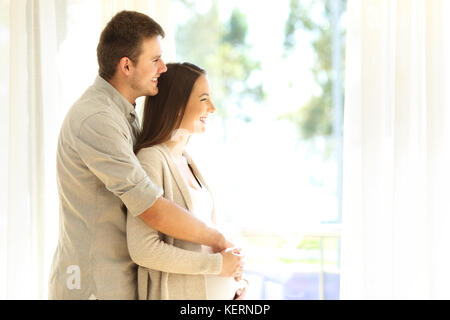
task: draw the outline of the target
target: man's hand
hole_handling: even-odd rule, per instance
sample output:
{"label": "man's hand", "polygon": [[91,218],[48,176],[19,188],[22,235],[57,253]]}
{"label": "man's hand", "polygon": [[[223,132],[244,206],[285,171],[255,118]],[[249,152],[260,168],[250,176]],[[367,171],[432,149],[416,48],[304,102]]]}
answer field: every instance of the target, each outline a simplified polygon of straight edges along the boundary
{"label": "man's hand", "polygon": [[217,231],[217,239],[216,244],[211,246],[212,249],[214,253],[218,253],[223,251],[227,249],[235,247],[233,243],[225,238],[221,232]]}
{"label": "man's hand", "polygon": [[178,205],[162,197],[160,197],[152,206],[138,216],[146,223],[146,224],[163,233],[172,237],[212,247],[213,251],[217,253],[234,246],[222,233],[215,228],[209,226],[191,214],[185,209]]}
{"label": "man's hand", "polygon": [[238,271],[239,273],[241,269],[242,271],[243,263],[243,255],[240,254],[240,249],[236,248],[231,248],[224,250],[221,252],[223,260],[222,266],[222,270],[220,274],[221,276],[230,277],[234,276]]}

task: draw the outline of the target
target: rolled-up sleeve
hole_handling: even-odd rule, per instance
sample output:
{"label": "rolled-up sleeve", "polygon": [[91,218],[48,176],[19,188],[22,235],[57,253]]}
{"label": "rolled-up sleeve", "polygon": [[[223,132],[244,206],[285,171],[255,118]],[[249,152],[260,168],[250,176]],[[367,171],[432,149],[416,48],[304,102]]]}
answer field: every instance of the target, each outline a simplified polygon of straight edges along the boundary
{"label": "rolled-up sleeve", "polygon": [[[192,251],[176,247],[163,241],[159,232],[155,229],[149,226],[141,219],[127,215],[127,240],[130,256],[135,263],[141,266],[151,269],[169,273],[190,274],[220,274],[222,268],[223,258],[220,253],[211,254]],[[164,169],[164,165],[165,161],[163,155],[155,148],[148,148],[141,150],[137,157],[151,180],[156,184],[164,187],[167,193],[168,187],[164,183]]]}
{"label": "rolled-up sleeve", "polygon": [[153,205],[156,200],[163,194],[163,190],[158,186],[152,182],[140,164],[133,151],[133,145],[125,129],[116,121],[106,114],[102,113],[98,113],[88,117],[81,125],[76,140],[76,148],[81,158],[86,165],[104,184],[106,188],[122,200],[131,215],[137,216]]}

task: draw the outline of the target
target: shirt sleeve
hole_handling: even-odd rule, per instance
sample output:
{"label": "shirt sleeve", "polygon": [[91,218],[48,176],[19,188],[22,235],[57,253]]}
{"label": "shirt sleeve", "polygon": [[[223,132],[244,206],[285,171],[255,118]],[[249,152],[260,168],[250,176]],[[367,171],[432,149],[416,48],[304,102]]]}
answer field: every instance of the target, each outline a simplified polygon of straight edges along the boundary
{"label": "shirt sleeve", "polygon": [[87,118],[81,125],[79,133],[76,140],[76,147],[80,157],[86,165],[104,184],[106,188],[122,200],[131,215],[137,216],[153,205],[153,204],[163,193],[162,189],[152,182],[140,164],[133,151],[133,147],[129,129],[123,127],[106,114],[98,113]]}
{"label": "shirt sleeve", "polygon": [[[163,241],[160,236],[159,232],[153,228],[145,224],[143,220],[137,217],[127,216],[127,243],[130,256],[135,263],[141,266],[151,269],[169,273],[190,274],[221,274],[223,260],[221,253],[212,254],[192,251],[176,247]],[[164,162],[162,154],[154,148],[149,148],[138,153],[138,158],[141,162],[144,169],[154,183],[160,186],[164,186],[163,172]]]}

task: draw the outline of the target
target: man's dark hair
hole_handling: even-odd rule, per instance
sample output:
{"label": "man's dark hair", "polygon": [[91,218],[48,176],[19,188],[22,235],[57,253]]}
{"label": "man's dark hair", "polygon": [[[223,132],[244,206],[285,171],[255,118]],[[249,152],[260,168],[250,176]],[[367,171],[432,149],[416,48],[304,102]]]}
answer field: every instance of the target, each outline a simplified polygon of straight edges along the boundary
{"label": "man's dark hair", "polygon": [[106,80],[110,80],[115,74],[117,65],[122,57],[128,57],[135,65],[141,52],[141,48],[143,40],[157,36],[165,37],[165,34],[161,26],[147,15],[133,11],[121,11],[114,16],[105,27],[101,34],[99,43],[97,47],[97,55],[99,67],[99,75]]}

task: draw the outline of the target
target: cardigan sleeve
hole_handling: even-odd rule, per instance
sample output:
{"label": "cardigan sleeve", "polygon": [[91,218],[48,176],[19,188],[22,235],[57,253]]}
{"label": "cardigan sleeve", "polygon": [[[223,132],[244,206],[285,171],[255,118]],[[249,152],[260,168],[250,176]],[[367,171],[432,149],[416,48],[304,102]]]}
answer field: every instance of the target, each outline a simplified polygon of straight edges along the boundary
{"label": "cardigan sleeve", "polygon": [[[155,229],[150,227],[141,219],[132,215],[127,215],[127,243],[131,259],[138,265],[151,269],[169,273],[190,274],[220,274],[222,267],[222,256],[220,253],[210,254],[185,250],[166,243],[160,237],[160,233]],[[157,185],[163,187],[164,165],[165,160],[162,154],[155,148],[148,148],[142,150],[138,157],[141,161],[142,166],[152,181]]]}

